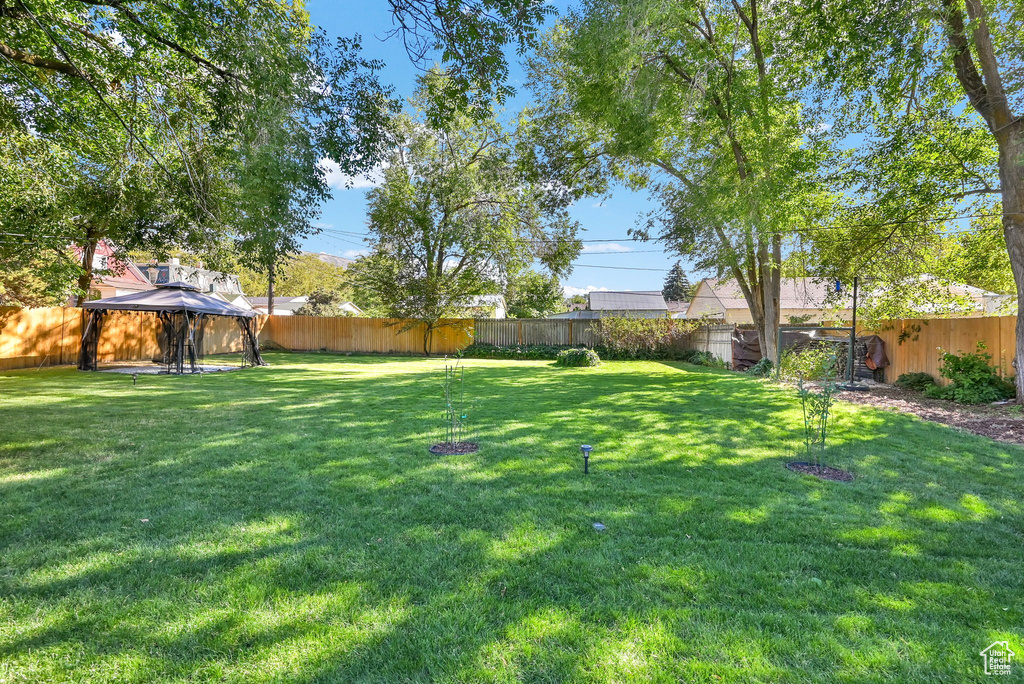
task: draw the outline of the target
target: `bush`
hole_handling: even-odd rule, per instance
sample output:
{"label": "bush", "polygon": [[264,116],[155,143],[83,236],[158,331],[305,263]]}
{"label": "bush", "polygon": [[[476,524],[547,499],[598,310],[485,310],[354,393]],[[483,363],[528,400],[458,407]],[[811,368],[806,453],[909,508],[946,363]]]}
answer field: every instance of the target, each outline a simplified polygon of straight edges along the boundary
{"label": "bush", "polygon": [[571,349],[566,349],[558,353],[555,363],[560,366],[567,367],[591,367],[600,365],[600,359],[598,354],[593,349],[581,348],[575,348]]}
{"label": "bush", "polygon": [[941,359],[940,375],[950,380],[950,384],[944,387],[934,385],[926,388],[924,392],[927,397],[953,400],[959,403],[972,404],[988,403],[1013,398],[1016,394],[1014,384],[1000,377],[997,368],[991,364],[991,355],[986,352],[984,342],[979,342],[976,351],[958,356],[949,352],[942,352]]}
{"label": "bush", "polygon": [[662,353],[681,337],[696,328],[696,322],[679,319],[661,318],[644,318],[628,316],[605,316],[596,321],[598,334],[604,346],[617,354],[625,354],[625,358],[640,358],[644,355]]}
{"label": "bush", "polygon": [[783,379],[794,382],[801,379],[805,381],[813,381],[841,377],[845,365],[844,360],[833,345],[826,343],[814,345],[800,349],[792,349],[784,351],[781,356],[779,368],[780,375]]}
{"label": "bush", "polygon": [[754,377],[763,378],[769,377],[774,370],[774,364],[771,359],[764,357],[747,370],[747,373]]}
{"label": "bush", "polygon": [[709,351],[688,349],[677,352],[677,360],[696,365],[711,367],[725,367],[725,362],[720,360]]}
{"label": "bush", "polygon": [[[567,349],[580,348],[561,345],[517,345],[499,346],[483,343],[476,343],[464,348],[462,355],[467,358],[478,358],[512,360],[555,360],[559,353]],[[663,349],[639,349],[632,351],[621,349],[613,349],[600,345],[594,347],[600,358],[606,360],[676,360],[716,367],[724,367],[725,363],[716,359],[707,352],[699,352],[695,350]]]}
{"label": "bush", "polygon": [[918,391],[926,391],[928,388],[936,385],[936,381],[934,377],[927,373],[922,372],[902,373],[894,383],[897,387]]}
{"label": "bush", "polygon": [[555,360],[560,352],[571,347],[550,345],[517,345],[499,346],[483,343],[471,344],[463,350],[462,355],[467,358],[503,359],[508,360]]}

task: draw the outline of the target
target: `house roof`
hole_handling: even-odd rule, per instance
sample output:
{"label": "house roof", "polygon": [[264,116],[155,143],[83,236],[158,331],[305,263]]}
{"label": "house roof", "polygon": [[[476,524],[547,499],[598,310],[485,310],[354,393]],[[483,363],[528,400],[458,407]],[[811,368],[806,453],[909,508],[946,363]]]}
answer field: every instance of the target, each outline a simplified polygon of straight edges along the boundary
{"label": "house roof", "polygon": [[[819,309],[824,307],[828,298],[834,291],[834,284],[809,278],[782,278],[780,285],[780,309]],[[735,279],[726,279],[708,278],[703,281],[711,290],[724,309],[747,309],[748,306],[741,289]],[[843,297],[839,308],[848,308],[852,305],[849,297]],[[708,296],[698,291],[697,298]]]}
{"label": "house roof", "polygon": [[[274,303],[275,307],[283,306],[291,304],[305,304],[309,297],[303,296],[295,296],[293,297],[274,297]],[[267,307],[269,302],[268,297],[246,297],[252,307]]]}
{"label": "house roof", "polygon": [[684,301],[666,300],[666,304],[669,312],[672,313],[685,312],[689,309],[690,301]]}
{"label": "house roof", "polygon": [[660,291],[593,291],[588,294],[589,310],[659,310],[664,311],[668,309],[665,299]]}
{"label": "house roof", "polygon": [[[108,240],[104,239],[98,242],[95,251],[95,256],[108,258],[108,273],[95,278],[96,283],[123,289],[142,290],[150,290],[153,286],[145,274],[130,261],[119,259],[113,256],[116,250]],[[73,246],[78,260],[81,260],[82,254],[81,247]]]}

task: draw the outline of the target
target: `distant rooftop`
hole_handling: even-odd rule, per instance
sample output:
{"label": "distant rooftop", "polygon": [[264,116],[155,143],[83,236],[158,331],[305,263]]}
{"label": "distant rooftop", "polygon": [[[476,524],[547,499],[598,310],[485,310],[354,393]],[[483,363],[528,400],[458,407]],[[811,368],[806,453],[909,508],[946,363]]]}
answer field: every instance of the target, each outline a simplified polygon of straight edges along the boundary
{"label": "distant rooftop", "polygon": [[643,310],[648,311],[652,310],[667,311],[668,307],[661,291],[593,291],[588,294],[589,304],[588,308],[593,311],[610,310],[620,311],[625,310]]}
{"label": "distant rooftop", "polygon": [[[284,304],[290,304],[297,303],[304,304],[309,298],[305,296],[298,296],[296,297],[274,297],[275,306],[280,306]],[[248,300],[253,307],[268,307],[268,297],[247,297]]]}

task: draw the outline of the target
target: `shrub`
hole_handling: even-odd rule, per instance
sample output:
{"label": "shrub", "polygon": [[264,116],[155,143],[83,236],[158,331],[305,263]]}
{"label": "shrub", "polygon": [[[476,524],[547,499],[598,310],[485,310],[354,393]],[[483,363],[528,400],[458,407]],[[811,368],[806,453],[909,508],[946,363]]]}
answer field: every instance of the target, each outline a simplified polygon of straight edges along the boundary
{"label": "shrub", "polygon": [[[561,345],[518,345],[498,346],[485,343],[474,343],[463,350],[462,355],[467,358],[477,358],[519,360],[554,360],[563,350],[578,348]],[[694,350],[664,349],[640,349],[633,351],[611,348],[601,345],[593,347],[601,359],[608,360],[677,360],[719,367],[724,367],[724,363],[715,359],[705,352],[698,352]]]}
{"label": "shrub", "polygon": [[483,343],[476,343],[465,348],[462,353],[462,357],[471,358],[504,359],[509,360],[555,360],[559,353],[570,347],[550,345],[517,345],[499,346]]}
{"label": "shrub", "polygon": [[614,352],[627,354],[627,358],[639,358],[642,353],[653,354],[664,350],[680,337],[696,328],[696,322],[679,319],[661,318],[643,318],[628,316],[607,316],[597,320],[597,332],[604,346]]}
{"label": "shrub", "polygon": [[945,351],[941,353],[940,375],[950,380],[950,384],[944,387],[933,385],[925,389],[925,395],[929,397],[953,400],[959,403],[972,404],[988,403],[1014,397],[1016,393],[1014,384],[1000,377],[996,367],[991,364],[991,355],[986,352],[984,343],[979,341],[976,352],[963,354],[959,356]]}
{"label": "shrub", "polygon": [[712,367],[725,367],[725,362],[720,360],[709,351],[689,349],[678,351],[677,360],[696,365]]}
{"label": "shrub", "polygon": [[841,377],[844,364],[843,358],[831,344],[824,343],[810,346],[799,349],[792,349],[784,351],[781,356],[779,368],[780,375],[784,380],[795,381],[801,379],[808,381],[822,380],[828,378]]}
{"label": "shrub", "polygon": [[936,385],[935,378],[928,373],[920,372],[914,372],[901,374],[894,383],[897,387],[918,391],[925,391],[930,387]]}
{"label": "shrub", "polygon": [[811,358],[814,362],[808,369],[820,371],[815,387],[805,382],[807,378],[801,375],[797,377],[798,395],[801,400],[804,423],[805,445],[809,463],[821,467],[824,463],[824,458],[831,421],[833,407],[838,388],[836,381],[838,367],[836,349],[825,346],[804,350],[804,353],[816,349],[826,351],[828,355],[822,359],[817,351]]}
{"label": "shrub", "polygon": [[569,367],[590,367],[600,365],[600,359],[598,354],[593,349],[581,348],[575,348],[571,349],[566,349],[558,353],[555,363],[560,366]]}
{"label": "shrub", "polygon": [[774,364],[771,359],[764,357],[747,370],[747,373],[754,377],[763,378],[769,377],[774,370]]}

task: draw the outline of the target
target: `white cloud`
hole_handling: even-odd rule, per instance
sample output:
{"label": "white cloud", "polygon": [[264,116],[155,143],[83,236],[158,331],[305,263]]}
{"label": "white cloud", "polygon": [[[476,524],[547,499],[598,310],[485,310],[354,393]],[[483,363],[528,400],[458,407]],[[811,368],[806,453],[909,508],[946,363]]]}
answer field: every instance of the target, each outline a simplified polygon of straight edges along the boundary
{"label": "white cloud", "polygon": [[601,244],[592,244],[584,245],[582,252],[585,253],[615,253],[628,252],[632,251],[632,247],[627,246],[616,243],[603,243]]}
{"label": "white cloud", "polygon": [[356,259],[363,256],[370,254],[370,251],[366,249],[351,249],[344,252],[342,256],[349,259]]}
{"label": "white cloud", "polygon": [[340,166],[330,158],[322,158],[319,162],[320,167],[324,170],[326,183],[329,187],[340,190],[353,188],[362,189],[379,186],[383,181],[383,167],[374,168],[368,175],[351,176],[342,172]]}
{"label": "white cloud", "polygon": [[608,291],[608,288],[604,287],[599,287],[591,285],[584,288],[580,288],[566,285],[563,288],[563,293],[565,297],[570,297],[578,295],[585,295],[591,292],[598,291]]}
{"label": "white cloud", "polygon": [[326,229],[333,228],[334,224],[322,222],[316,222],[312,224],[314,228]]}

